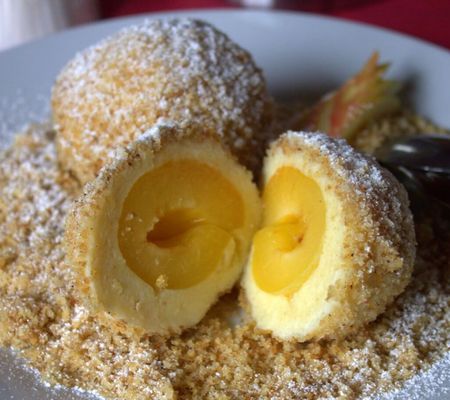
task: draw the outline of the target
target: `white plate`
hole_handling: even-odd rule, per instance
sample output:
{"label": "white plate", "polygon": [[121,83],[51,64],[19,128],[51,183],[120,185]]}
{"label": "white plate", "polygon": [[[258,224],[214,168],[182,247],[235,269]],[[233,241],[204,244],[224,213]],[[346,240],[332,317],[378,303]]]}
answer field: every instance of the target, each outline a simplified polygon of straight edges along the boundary
{"label": "white plate", "polygon": [[[392,62],[390,75],[407,82],[411,90],[409,100],[416,110],[442,125],[450,127],[450,53],[443,49],[403,35],[363,25],[327,18],[297,13],[243,11],[194,11],[190,12],[163,14],[151,14],[146,17],[155,18],[177,14],[205,19],[211,22],[252,53],[257,63],[263,68],[273,95],[285,98],[301,95],[305,97],[316,95],[336,86],[360,68],[363,63],[374,50],[379,50],[383,59]],[[50,89],[56,75],[63,66],[76,52],[127,25],[141,21],[144,16],[119,19],[70,30],[21,47],[0,53],[0,145],[5,146],[12,137],[13,133],[32,120],[40,120],[45,117],[49,109],[48,101]],[[43,386],[28,373],[21,369],[14,357],[3,351],[0,354],[0,399],[72,399],[89,398],[84,395],[52,390]],[[390,396],[391,399],[417,398],[438,399],[449,398],[450,384],[448,357],[446,362],[437,365],[428,373],[410,382],[402,392]],[[440,393],[429,393],[427,383],[434,380],[442,383]]]}

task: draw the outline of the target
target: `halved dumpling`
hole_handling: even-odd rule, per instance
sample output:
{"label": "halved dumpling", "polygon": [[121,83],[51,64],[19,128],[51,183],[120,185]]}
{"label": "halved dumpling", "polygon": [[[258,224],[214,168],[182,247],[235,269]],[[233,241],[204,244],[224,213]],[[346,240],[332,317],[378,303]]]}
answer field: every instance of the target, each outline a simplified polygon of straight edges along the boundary
{"label": "halved dumpling", "polygon": [[303,341],[313,338],[333,338],[345,335],[369,321],[375,319],[396,296],[403,291],[410,278],[415,255],[415,240],[413,223],[405,190],[392,175],[373,160],[355,151],[345,141],[333,139],[323,134],[288,132],[271,145],[265,160],[263,175],[263,219],[261,228],[254,237],[250,259],[245,271],[242,283],[245,293],[244,299],[258,327],[272,332],[276,337]]}
{"label": "halved dumpling", "polygon": [[260,222],[260,201],[250,173],[237,163],[215,135],[211,135],[191,126],[180,126],[159,124],[124,151],[89,184],[82,198],[76,202],[66,224],[66,244],[69,261],[79,270],[79,281],[89,303],[96,311],[105,311],[114,317],[153,333],[177,332],[198,322],[222,293],[231,289],[240,275],[247,258],[252,237]]}

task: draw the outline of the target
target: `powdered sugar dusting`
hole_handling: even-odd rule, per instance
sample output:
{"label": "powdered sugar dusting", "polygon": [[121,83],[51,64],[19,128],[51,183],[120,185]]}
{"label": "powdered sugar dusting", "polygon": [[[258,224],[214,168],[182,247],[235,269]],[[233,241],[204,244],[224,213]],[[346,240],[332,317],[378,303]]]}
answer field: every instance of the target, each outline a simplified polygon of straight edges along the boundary
{"label": "powdered sugar dusting", "polygon": [[332,138],[326,134],[314,132],[296,132],[290,131],[281,136],[294,144],[298,139],[307,146],[315,148],[328,159],[333,170],[351,186],[351,194],[359,198],[362,207],[371,208],[377,217],[378,222],[388,231],[388,237],[395,238],[399,235],[401,223],[405,215],[412,221],[411,211],[405,209],[409,204],[406,191],[397,181],[390,172],[380,166],[372,155],[359,153],[343,139],[337,138]]}
{"label": "powdered sugar dusting", "polygon": [[[431,221],[418,226],[419,253],[412,282],[406,290],[387,311],[368,327],[340,342],[298,343],[280,342],[256,330],[244,315],[241,324],[231,328],[226,321],[230,313],[236,310],[236,295],[227,295],[196,327],[185,334],[167,339],[149,336],[137,337],[125,329],[119,332],[93,318],[78,299],[76,291],[72,287],[72,271],[64,262],[64,253],[60,245],[65,215],[78,190],[78,184],[58,169],[53,134],[45,127],[35,127],[18,139],[14,148],[3,155],[0,166],[0,185],[2,193],[0,204],[0,344],[21,350],[21,354],[51,382],[96,391],[109,398],[137,399],[144,398],[171,398],[175,392],[179,398],[239,398],[294,399],[375,398],[381,393],[399,389],[410,378],[417,398],[441,392],[442,381],[447,378],[450,332],[449,281],[447,273],[450,259],[448,244],[448,225],[441,231]],[[401,391],[386,395],[385,399],[412,398]],[[444,373],[426,372],[429,366],[440,369]]]}
{"label": "powdered sugar dusting", "polygon": [[407,382],[404,387],[379,396],[379,400],[404,400],[406,391],[409,400],[438,399],[445,399],[450,397],[450,389],[448,383],[450,380],[450,351],[439,361],[432,365],[431,369],[419,373]]}
{"label": "powdered sugar dusting", "polygon": [[165,128],[172,129],[176,127],[176,124],[172,121],[163,118],[159,118],[156,124],[146,131],[140,136],[138,137],[137,141],[140,142],[147,142],[150,138],[155,140],[159,139],[161,134],[161,130]]}
{"label": "powdered sugar dusting", "polygon": [[130,27],[75,56],[58,78],[53,91],[53,110],[62,149],[67,149],[67,157],[62,159],[80,176],[98,171],[109,151],[118,146],[126,144],[140,136],[161,117],[180,122],[187,121],[196,122],[222,136],[230,147],[247,165],[254,166],[258,157],[254,135],[260,132],[268,120],[268,96],[262,73],[255,65],[250,55],[226,36],[205,22],[188,19],[147,20],[142,24]]}
{"label": "powdered sugar dusting", "polygon": [[375,160],[372,156],[363,154],[358,152],[343,139],[332,139],[329,135],[312,132],[298,132],[288,131],[285,136],[289,140],[294,140],[299,137],[303,142],[309,146],[319,149],[320,153],[324,155],[328,158],[338,174],[345,177],[345,179],[351,183],[359,193],[363,188],[366,193],[376,187],[384,185],[384,178]]}

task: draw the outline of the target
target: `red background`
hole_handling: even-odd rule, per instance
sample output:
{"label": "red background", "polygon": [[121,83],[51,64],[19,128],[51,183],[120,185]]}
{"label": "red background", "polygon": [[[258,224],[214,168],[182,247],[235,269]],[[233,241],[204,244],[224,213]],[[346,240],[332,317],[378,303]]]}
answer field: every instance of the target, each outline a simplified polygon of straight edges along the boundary
{"label": "red background", "polygon": [[[444,47],[450,50],[450,0],[284,0],[282,5],[292,10],[300,10],[339,17],[351,20],[364,22],[379,26],[388,28],[420,38]],[[102,18],[116,17],[140,13],[181,9],[220,8],[237,8],[231,1],[221,0],[100,0]]]}

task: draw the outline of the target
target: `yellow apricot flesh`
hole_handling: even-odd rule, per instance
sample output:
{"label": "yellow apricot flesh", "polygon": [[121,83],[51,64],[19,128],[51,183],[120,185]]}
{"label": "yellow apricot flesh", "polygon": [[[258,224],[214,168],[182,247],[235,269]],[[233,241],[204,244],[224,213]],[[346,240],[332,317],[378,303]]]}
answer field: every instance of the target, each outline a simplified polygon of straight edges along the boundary
{"label": "yellow apricot flesh", "polygon": [[244,224],[244,204],[240,195],[230,182],[217,170],[203,163],[194,160],[184,159],[166,163],[141,176],[132,187],[124,202],[119,223],[118,239],[121,252],[129,268],[142,279],[156,289],[182,289],[191,287],[203,281],[223,262],[232,262],[227,255],[234,254],[236,243],[232,232]]}
{"label": "yellow apricot flesh", "polygon": [[307,280],[318,265],[321,252],[326,220],[326,208],[321,189],[315,181],[301,173],[297,168],[286,166],[278,169],[266,185],[263,194],[263,226],[256,234],[253,240],[252,273],[255,281],[259,288],[269,293],[289,296],[298,291]]}

